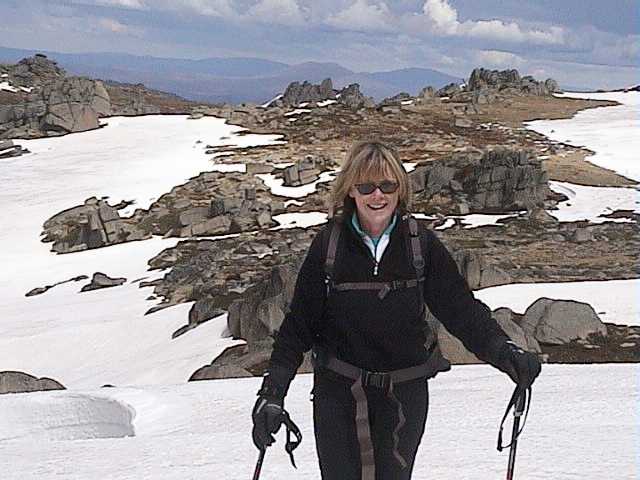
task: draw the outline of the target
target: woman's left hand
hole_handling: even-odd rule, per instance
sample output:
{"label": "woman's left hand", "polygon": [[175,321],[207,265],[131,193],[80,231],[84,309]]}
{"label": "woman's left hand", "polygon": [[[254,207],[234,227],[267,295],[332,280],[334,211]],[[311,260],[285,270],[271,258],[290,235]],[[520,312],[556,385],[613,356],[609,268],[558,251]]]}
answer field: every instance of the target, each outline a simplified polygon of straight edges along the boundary
{"label": "woman's left hand", "polygon": [[541,364],[536,354],[524,350],[509,340],[503,348],[501,356],[502,360],[499,368],[506,373],[517,385],[523,389],[529,388],[540,373],[541,369]]}

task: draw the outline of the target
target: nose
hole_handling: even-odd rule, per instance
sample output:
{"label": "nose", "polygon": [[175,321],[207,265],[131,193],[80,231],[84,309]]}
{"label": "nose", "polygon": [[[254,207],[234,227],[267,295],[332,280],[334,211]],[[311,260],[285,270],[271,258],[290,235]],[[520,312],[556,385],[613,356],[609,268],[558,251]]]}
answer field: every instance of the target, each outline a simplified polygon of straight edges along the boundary
{"label": "nose", "polygon": [[375,190],[371,193],[371,196],[377,198],[381,198],[385,196],[385,195],[381,190],[379,186],[376,186]]}

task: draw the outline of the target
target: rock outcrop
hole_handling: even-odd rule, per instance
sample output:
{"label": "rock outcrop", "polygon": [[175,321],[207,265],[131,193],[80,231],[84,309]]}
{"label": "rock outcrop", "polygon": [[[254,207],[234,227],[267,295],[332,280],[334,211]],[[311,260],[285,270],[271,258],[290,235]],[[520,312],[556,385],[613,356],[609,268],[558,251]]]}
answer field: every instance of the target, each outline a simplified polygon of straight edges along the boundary
{"label": "rock outcrop", "polygon": [[172,268],[161,280],[153,282],[155,296],[165,298],[160,307],[155,307],[149,313],[159,308],[189,301],[195,301],[189,313],[188,324],[176,331],[175,336],[179,335],[214,317],[224,313],[236,299],[240,298],[248,288],[257,287],[266,276],[270,278],[272,269],[295,263],[303,257],[314,233],[313,229],[279,229],[276,236],[268,230],[242,234],[237,237],[212,240],[191,240],[180,242],[176,247],[165,250],[149,261],[151,269]]}
{"label": "rock outcrop", "polygon": [[41,86],[66,76],[65,70],[58,66],[56,62],[48,58],[43,54],[36,54],[32,57],[28,57],[21,60],[14,67],[9,69],[7,73],[9,78],[14,85],[30,88]]}
{"label": "rock outcrop", "polygon": [[360,92],[359,84],[355,83],[343,88],[337,95],[339,103],[344,105],[351,110],[356,110],[362,108],[371,108],[375,106],[375,103],[372,97],[368,97]]}
{"label": "rock outcrop", "polygon": [[465,278],[469,286],[472,290],[476,290],[493,286],[508,284],[512,282],[510,275],[478,255],[468,251],[462,250],[458,250],[452,255],[458,267],[458,269]]}
{"label": "rock outcrop", "polygon": [[565,344],[578,339],[586,340],[591,335],[607,336],[607,331],[606,327],[592,307],[585,303],[567,300],[554,300],[547,298],[540,298],[527,309],[522,320],[522,328],[527,334],[532,335],[541,343],[550,344]]}
{"label": "rock outcrop", "polygon": [[40,53],[24,59],[15,65],[0,65],[0,79],[13,87],[10,92],[0,92],[0,138],[36,138],[61,135],[93,129],[100,127],[99,118],[114,115],[141,115],[167,113],[176,114],[189,114],[198,104],[186,100],[176,95],[147,88],[141,84],[128,84],[111,81],[104,82],[80,77],[70,76],[52,60]]}
{"label": "rock outcrop", "polygon": [[17,100],[0,106],[0,138],[34,138],[46,136],[54,136],[94,129],[99,127],[99,117],[111,114],[110,98],[102,82],[78,77],[66,77],[63,70],[59,69],[56,63],[41,55],[23,60],[7,74],[11,81],[28,89],[29,93],[22,92]]}
{"label": "rock outcrop", "polygon": [[429,90],[423,89],[420,96],[423,100],[433,97],[444,97],[454,102],[463,102],[473,105],[467,108],[467,113],[478,113],[478,107],[484,104],[492,103],[500,99],[512,96],[522,96],[526,95],[541,96],[548,96],[560,91],[558,83],[550,78],[543,81],[537,81],[533,76],[521,76],[517,70],[513,69],[500,71],[477,68],[472,71],[467,83],[461,85],[454,83],[449,84],[434,93],[433,89]]}
{"label": "rock outcrop", "polygon": [[271,102],[268,107],[295,107],[305,103],[316,103],[328,100],[334,100],[353,110],[365,107],[373,107],[375,103],[372,98],[364,96],[360,91],[358,84],[351,84],[341,90],[334,90],[331,79],[327,78],[318,85],[305,81],[302,84],[298,82],[293,82],[289,84],[282,96]]}
{"label": "rock outcrop", "polygon": [[317,102],[335,98],[336,94],[334,90],[331,78],[326,78],[318,86],[306,81],[302,83],[297,82],[293,82],[289,84],[279,101],[283,106],[297,106],[305,102]]}
{"label": "rock outcrop", "polygon": [[285,313],[292,299],[294,287],[298,272],[299,264],[277,266],[272,269],[268,278],[246,291],[241,298],[233,302],[229,308],[228,327],[232,337],[246,340],[250,348],[265,341],[278,330],[284,318]]}
{"label": "rock outcrop", "polygon": [[283,173],[285,186],[298,186],[307,184],[316,181],[319,177],[320,172],[326,169],[330,160],[322,155],[317,156],[311,155],[306,155],[303,159],[299,160],[293,165],[284,169]]}
{"label": "rock outcrop", "polygon": [[31,297],[45,293],[52,288],[59,285],[66,283],[75,282],[88,279],[87,275],[80,275],[64,281],[57,282],[51,285],[47,285],[43,287],[37,287],[32,289],[24,295],[27,297]]}
{"label": "rock outcrop", "polygon": [[551,193],[548,184],[548,176],[540,161],[524,150],[495,149],[483,153],[480,158],[475,154],[457,154],[447,159],[432,162],[419,166],[410,174],[413,190],[417,195],[417,203],[428,202],[431,207],[447,213],[464,214],[471,212],[500,213],[516,210],[524,210],[535,205],[543,205]]}
{"label": "rock outcrop", "polygon": [[15,157],[28,153],[30,153],[29,150],[24,148],[20,145],[15,143],[11,140],[0,140],[0,159],[6,158]]}
{"label": "rock outcrop", "polygon": [[514,69],[501,71],[495,70],[489,70],[482,68],[477,68],[472,71],[466,86],[465,90],[471,92],[498,92],[502,94],[519,94],[545,96],[553,94],[559,90],[557,82],[552,79],[548,79],[544,82],[535,80],[532,76],[527,76],[521,77],[518,71]]}
{"label": "rock outcrop", "polygon": [[85,292],[100,289],[123,285],[127,279],[122,277],[118,278],[113,278],[101,272],[97,272],[93,274],[93,275],[90,283],[86,285],[81,288],[81,292]]}
{"label": "rock outcrop", "polygon": [[[105,199],[90,198],[82,205],[60,212],[46,221],[43,226],[43,242],[53,242],[52,250],[58,253],[68,253],[148,238],[152,235],[183,237],[194,237],[235,233],[263,229],[275,226],[272,215],[284,212],[284,202],[273,199],[266,187],[252,175],[237,173],[204,172],[185,184],[175,187],[168,193],[163,195],[147,209],[137,209],[130,217],[122,218],[118,212],[132,203],[127,201],[111,207]],[[322,164],[322,155],[313,156],[316,167]]]}
{"label": "rock outcrop", "polygon": [[141,229],[136,221],[121,218],[117,210],[124,208],[127,204],[112,206],[105,200],[92,197],[85,201],[84,205],[71,208],[55,215],[43,223],[43,242],[53,242],[52,251],[59,253],[68,253],[102,247],[134,240],[149,238],[151,234]]}
{"label": "rock outcrop", "polygon": [[4,371],[0,373],[0,394],[15,393],[21,393],[51,390],[63,390],[66,388],[57,381],[47,377],[39,378],[23,372],[13,371]]}

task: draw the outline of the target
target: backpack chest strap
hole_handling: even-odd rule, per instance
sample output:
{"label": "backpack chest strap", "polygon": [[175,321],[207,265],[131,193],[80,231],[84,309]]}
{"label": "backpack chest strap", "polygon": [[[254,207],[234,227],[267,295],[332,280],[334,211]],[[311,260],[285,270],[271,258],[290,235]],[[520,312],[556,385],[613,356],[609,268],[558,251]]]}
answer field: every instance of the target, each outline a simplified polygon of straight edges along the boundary
{"label": "backpack chest strap", "polygon": [[391,291],[417,287],[424,280],[423,276],[422,278],[403,280],[396,280],[389,282],[347,282],[332,284],[331,283],[330,288],[336,291],[341,291],[358,290],[362,291],[371,290],[378,291],[378,298],[382,300]]}

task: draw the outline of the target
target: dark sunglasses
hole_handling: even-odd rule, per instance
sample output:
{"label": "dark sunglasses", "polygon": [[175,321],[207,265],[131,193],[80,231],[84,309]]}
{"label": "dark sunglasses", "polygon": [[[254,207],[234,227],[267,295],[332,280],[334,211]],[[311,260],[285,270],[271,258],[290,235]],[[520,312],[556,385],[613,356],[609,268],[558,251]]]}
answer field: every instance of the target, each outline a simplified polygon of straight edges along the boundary
{"label": "dark sunglasses", "polygon": [[398,182],[388,181],[385,180],[379,183],[369,182],[365,183],[355,184],[355,186],[359,193],[363,195],[368,195],[374,192],[378,187],[382,193],[389,194],[396,192],[399,186]]}

